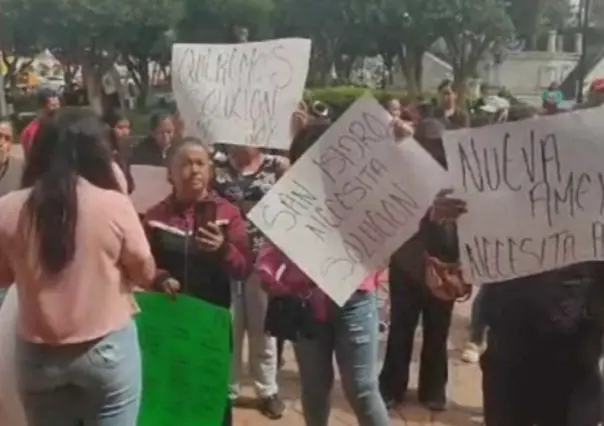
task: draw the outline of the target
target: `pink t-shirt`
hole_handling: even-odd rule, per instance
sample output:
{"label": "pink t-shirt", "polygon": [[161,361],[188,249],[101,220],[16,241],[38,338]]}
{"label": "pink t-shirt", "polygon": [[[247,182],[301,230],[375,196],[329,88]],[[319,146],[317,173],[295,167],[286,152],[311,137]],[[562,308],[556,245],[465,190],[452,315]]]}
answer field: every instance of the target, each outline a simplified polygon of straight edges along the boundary
{"label": "pink t-shirt", "polygon": [[145,285],[149,283],[133,283],[126,277],[141,276],[137,271],[151,258],[151,251],[137,213],[128,197],[120,192],[101,189],[80,178],[77,185],[78,201],[78,219],[75,238],[76,249],[73,261],[57,276],[48,275],[41,267],[35,235],[29,239],[24,237],[24,225],[19,223],[19,218],[31,189],[18,190],[0,198],[0,287],[6,287],[15,281],[19,297],[18,333],[24,339],[32,342],[58,345],[85,342],[99,338],[126,325],[135,311],[132,293],[134,285]]}
{"label": "pink t-shirt", "polygon": [[123,193],[127,195],[128,193],[128,185],[127,180],[122,170],[119,166],[114,160],[111,164],[112,168],[118,184],[122,192]]}

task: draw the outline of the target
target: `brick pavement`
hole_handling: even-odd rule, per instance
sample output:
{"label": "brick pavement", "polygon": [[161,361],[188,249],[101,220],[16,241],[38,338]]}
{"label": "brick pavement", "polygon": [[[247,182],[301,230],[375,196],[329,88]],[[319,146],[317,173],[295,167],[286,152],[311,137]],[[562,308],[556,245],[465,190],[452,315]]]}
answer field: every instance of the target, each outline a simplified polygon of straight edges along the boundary
{"label": "brick pavement", "polygon": [[[470,301],[456,307],[449,343],[450,365],[449,391],[450,407],[448,411],[434,416],[413,402],[413,391],[409,396],[409,402],[391,415],[393,426],[482,426],[480,384],[480,372],[477,366],[467,365],[459,361],[460,354],[467,335],[466,331],[469,317]],[[278,426],[304,426],[301,413],[296,365],[291,349],[286,344],[286,364],[279,378],[282,395],[286,401],[287,413],[281,420],[273,421],[266,419],[255,410],[253,401],[250,397],[248,407],[235,409],[234,423],[237,426],[257,426],[261,425]],[[334,391],[332,415],[330,421],[330,426],[350,426],[357,425],[355,418],[346,402],[338,382]],[[412,368],[412,378],[411,385],[413,389],[417,379],[419,344],[421,340],[421,330],[417,337]],[[252,392],[249,383],[245,386],[245,396],[252,397]],[[382,343],[382,354],[384,349],[384,343]]]}

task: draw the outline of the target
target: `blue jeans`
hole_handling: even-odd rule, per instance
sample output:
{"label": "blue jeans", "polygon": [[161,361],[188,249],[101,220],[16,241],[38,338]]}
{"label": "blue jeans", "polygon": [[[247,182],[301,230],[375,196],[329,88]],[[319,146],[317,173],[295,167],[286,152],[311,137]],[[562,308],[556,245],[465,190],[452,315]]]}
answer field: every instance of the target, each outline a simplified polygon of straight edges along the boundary
{"label": "blue jeans", "polygon": [[379,392],[377,370],[379,336],[378,329],[379,321],[375,293],[357,292],[341,309],[332,304],[330,310],[330,321],[320,325],[315,338],[311,340],[301,340],[293,344],[299,368],[302,394],[302,405],[306,426],[327,426],[329,422],[330,405],[330,396],[334,381],[333,357],[334,353],[338,365],[345,394],[356,416],[359,426],[388,426],[390,422],[385,404]]}
{"label": "blue jeans", "polygon": [[470,342],[479,346],[483,344],[485,338],[486,328],[486,321],[484,317],[484,311],[482,302],[484,293],[483,288],[481,285],[473,302],[471,312],[470,335]]}
{"label": "blue jeans", "polygon": [[136,426],[140,402],[142,374],[136,324],[132,320],[127,326],[95,341],[79,344],[59,346],[48,346],[19,340],[17,346],[19,381],[24,406],[29,426]]}

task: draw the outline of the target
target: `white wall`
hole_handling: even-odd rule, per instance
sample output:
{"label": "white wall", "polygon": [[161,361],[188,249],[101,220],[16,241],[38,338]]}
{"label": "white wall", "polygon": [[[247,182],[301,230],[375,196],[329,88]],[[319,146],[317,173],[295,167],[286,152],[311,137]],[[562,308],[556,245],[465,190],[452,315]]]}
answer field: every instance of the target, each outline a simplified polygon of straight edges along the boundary
{"label": "white wall", "polygon": [[576,66],[579,60],[580,55],[576,53],[556,52],[552,53],[548,52],[530,51],[532,52],[512,52],[507,55],[502,64],[498,67],[486,61],[479,66],[479,73],[484,82],[494,86],[503,86],[516,95],[540,95],[553,81],[561,83]]}

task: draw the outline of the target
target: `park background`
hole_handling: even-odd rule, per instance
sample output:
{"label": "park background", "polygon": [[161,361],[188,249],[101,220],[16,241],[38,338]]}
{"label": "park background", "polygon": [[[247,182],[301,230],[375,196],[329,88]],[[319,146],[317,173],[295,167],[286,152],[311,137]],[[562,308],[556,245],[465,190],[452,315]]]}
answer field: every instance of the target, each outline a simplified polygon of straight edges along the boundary
{"label": "park background", "polygon": [[[130,111],[135,134],[143,135],[148,131],[148,116],[157,109],[174,109],[170,87],[171,45],[176,42],[197,43],[222,43],[263,40],[284,37],[307,37],[313,42],[307,98],[326,102],[336,116],[368,88],[380,99],[389,96],[411,103],[429,100],[442,79],[451,78],[463,103],[471,102],[487,93],[506,91],[514,102],[538,103],[542,91],[554,81],[560,84],[568,101],[580,95],[591,80],[604,72],[604,0],[377,0],[175,0],[0,0],[0,63],[4,84],[0,84],[0,115],[12,115],[18,131],[36,112],[35,94],[40,87],[49,87],[62,92],[70,103],[88,103],[97,110],[116,104]],[[112,87],[115,93],[107,94],[107,78]]]}

